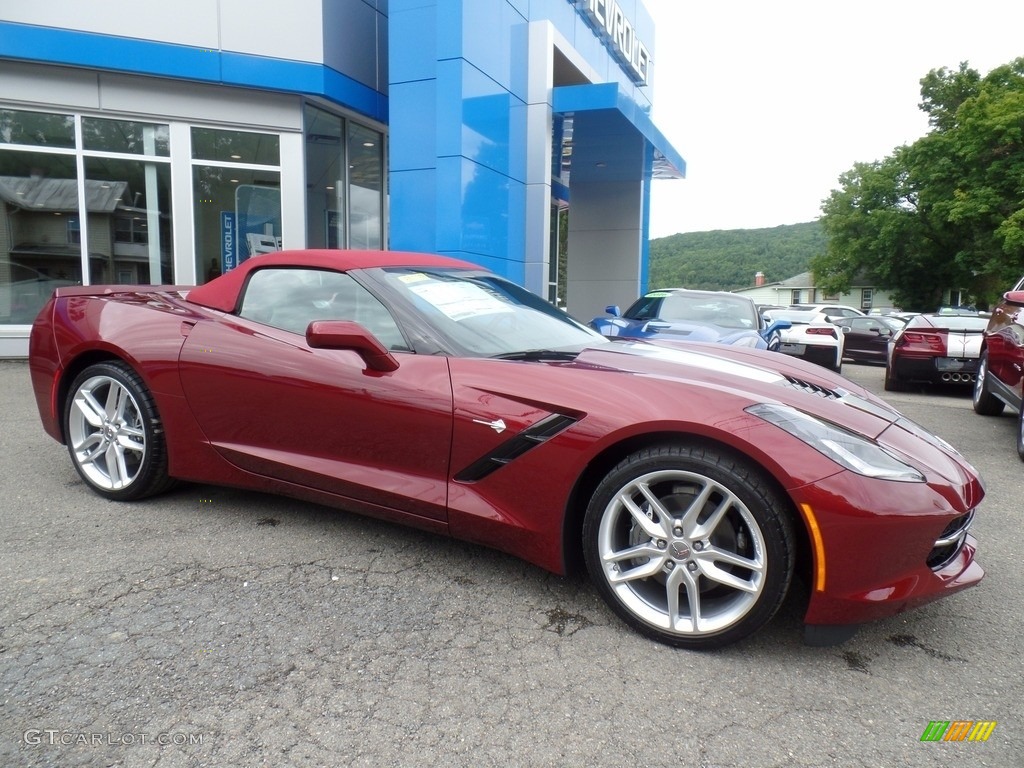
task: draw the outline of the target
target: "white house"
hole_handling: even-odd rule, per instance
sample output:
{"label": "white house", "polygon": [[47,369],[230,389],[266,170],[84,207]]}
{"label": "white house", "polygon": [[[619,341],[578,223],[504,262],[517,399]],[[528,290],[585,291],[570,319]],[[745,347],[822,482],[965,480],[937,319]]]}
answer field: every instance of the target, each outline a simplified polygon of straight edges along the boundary
{"label": "white house", "polygon": [[733,291],[751,298],[757,304],[780,306],[828,302],[858,307],[866,312],[873,307],[894,307],[890,294],[866,281],[855,281],[848,292],[840,294],[829,294],[815,287],[812,273],[808,272],[802,273],[782,281],[765,283],[763,274],[759,272],[755,277],[755,286]]}

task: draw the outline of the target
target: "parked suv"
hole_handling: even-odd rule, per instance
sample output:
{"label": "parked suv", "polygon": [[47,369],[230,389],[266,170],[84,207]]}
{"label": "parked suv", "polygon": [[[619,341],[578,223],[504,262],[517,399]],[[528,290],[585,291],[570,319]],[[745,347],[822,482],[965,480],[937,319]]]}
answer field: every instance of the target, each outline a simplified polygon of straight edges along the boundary
{"label": "parked suv", "polygon": [[1016,441],[1018,454],[1024,461],[1024,408],[1022,408],[1024,380],[1024,276],[1011,291],[1007,292],[993,311],[984,334],[973,397],[973,408],[980,415],[993,416],[1001,414],[1007,404],[1018,412],[1018,425]]}

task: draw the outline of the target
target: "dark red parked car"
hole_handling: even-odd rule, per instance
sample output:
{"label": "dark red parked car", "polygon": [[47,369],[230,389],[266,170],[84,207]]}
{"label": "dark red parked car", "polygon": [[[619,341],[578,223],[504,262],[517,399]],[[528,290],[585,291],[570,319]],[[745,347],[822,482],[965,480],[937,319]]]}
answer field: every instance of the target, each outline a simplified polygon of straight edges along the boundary
{"label": "dark red parked car", "polygon": [[968,529],[985,492],[976,473],[957,452],[862,388],[813,364],[767,351],[712,344],[606,339],[535,295],[476,266],[436,256],[391,252],[298,251],[260,255],[201,287],[104,286],[59,288],[36,320],[31,334],[30,371],[43,427],[66,446],[75,469],[94,492],[113,500],[142,499],[182,480],[275,492],[415,526],[501,549],[560,574],[582,561],[609,607],[636,630],[665,643],[694,648],[726,645],[756,631],[778,610],[794,577],[806,577],[811,589],[805,616],[810,642],[837,641],[859,623],[896,613],[975,585],[983,576]]}
{"label": "dark red parked car", "polygon": [[1012,290],[1007,292],[993,311],[984,334],[978,372],[973,394],[973,406],[977,413],[990,416],[1001,414],[1007,404],[1017,411],[1018,426],[1016,442],[1018,454],[1024,460],[1024,380],[1024,276]]}

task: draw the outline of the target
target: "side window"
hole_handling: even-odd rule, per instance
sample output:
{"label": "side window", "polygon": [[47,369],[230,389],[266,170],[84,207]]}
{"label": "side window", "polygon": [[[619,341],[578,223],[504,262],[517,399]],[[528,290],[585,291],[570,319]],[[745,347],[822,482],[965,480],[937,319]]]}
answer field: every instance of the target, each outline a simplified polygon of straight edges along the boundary
{"label": "side window", "polygon": [[309,323],[316,320],[350,320],[360,323],[378,338],[383,345],[393,350],[409,350],[408,346],[395,321],[385,306],[347,274],[332,271],[288,268],[268,268],[255,271],[249,278],[239,313],[241,317],[298,334],[304,335]]}

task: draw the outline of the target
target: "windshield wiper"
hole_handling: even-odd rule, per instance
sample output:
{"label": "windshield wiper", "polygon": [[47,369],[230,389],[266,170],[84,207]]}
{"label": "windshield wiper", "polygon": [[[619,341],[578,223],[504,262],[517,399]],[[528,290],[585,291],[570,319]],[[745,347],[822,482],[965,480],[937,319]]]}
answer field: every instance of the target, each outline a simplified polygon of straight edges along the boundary
{"label": "windshield wiper", "polygon": [[552,350],[546,349],[534,349],[521,351],[504,353],[491,356],[493,359],[512,360],[530,361],[559,360],[569,361],[573,360],[580,354],[579,351]]}

